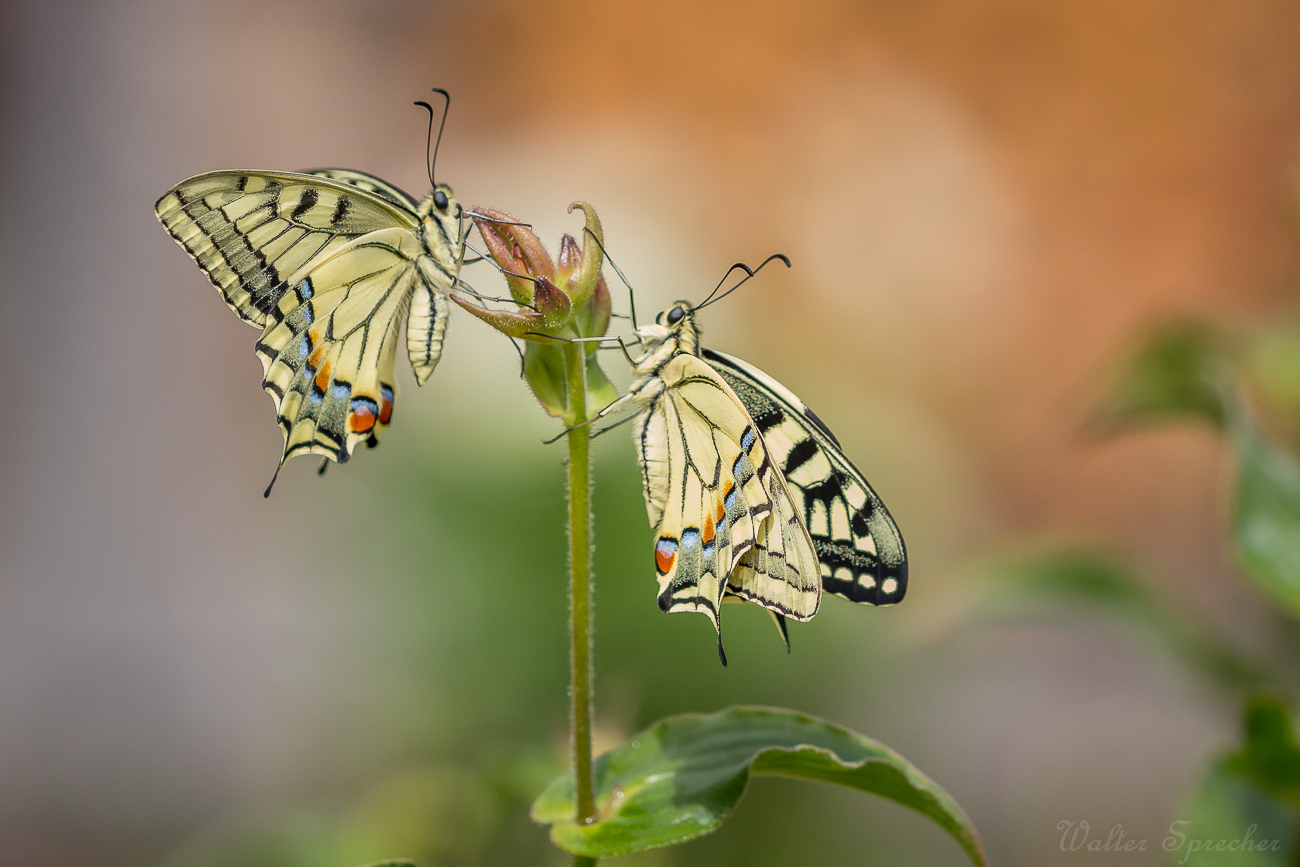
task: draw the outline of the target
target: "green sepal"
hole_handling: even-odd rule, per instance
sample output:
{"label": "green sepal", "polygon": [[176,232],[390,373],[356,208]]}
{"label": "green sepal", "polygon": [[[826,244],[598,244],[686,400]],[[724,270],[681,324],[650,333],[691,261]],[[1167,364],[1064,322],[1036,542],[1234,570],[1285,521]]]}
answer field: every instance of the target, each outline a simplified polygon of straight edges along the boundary
{"label": "green sepal", "polygon": [[529,340],[525,343],[524,358],[524,369],[525,379],[539,402],[550,416],[568,420],[567,393],[564,352],[560,344],[544,344]]}
{"label": "green sepal", "polygon": [[[551,416],[573,423],[568,406],[563,343],[525,342],[524,367],[525,378],[538,401]],[[598,408],[606,406],[618,398],[618,392],[599,364],[598,356],[593,354],[586,357],[586,375],[589,407]]]}
{"label": "green sepal", "polygon": [[744,792],[751,774],[781,775],[840,784],[885,797],[928,816],[953,837],[976,866],[987,864],[976,832],[968,817],[948,794],[897,753],[871,739],[815,717],[780,708],[736,706],[710,714],[686,714],[667,717],[598,759],[595,770],[597,821],[583,826],[575,822],[574,781],[571,771],[555,779],[532,804],[532,819],[550,825],[552,841],[567,852],[586,857],[618,856],[675,844],[712,832],[727,818]]}
{"label": "green sepal", "polygon": [[600,366],[597,354],[589,354],[586,359],[586,370],[588,401],[588,407],[598,409],[609,405],[619,398],[618,391]]}

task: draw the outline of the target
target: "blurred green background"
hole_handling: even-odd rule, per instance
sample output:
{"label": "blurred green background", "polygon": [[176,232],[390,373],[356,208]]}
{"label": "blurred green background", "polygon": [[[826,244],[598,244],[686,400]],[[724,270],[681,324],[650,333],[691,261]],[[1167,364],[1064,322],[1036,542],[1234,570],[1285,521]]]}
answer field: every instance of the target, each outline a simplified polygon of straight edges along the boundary
{"label": "blurred green background", "polygon": [[[650,539],[629,437],[620,431],[597,441],[597,701],[600,744],[608,746],[662,715],[747,702],[792,706],[840,722],[900,750],[970,812],[994,864],[1077,864],[1091,857],[1152,865],[1205,765],[1240,740],[1240,707],[1112,621],[1069,609],[1056,618],[972,618],[972,607],[1024,552],[1098,543],[1119,548],[1155,592],[1259,656],[1277,655],[1276,634],[1293,635],[1235,570],[1226,532],[1233,460],[1212,429],[1181,424],[1111,439],[1084,433],[1112,372],[1152,323],[1194,317],[1231,331],[1290,319],[1296,307],[1296,181],[1300,176],[1300,16],[1292,2],[936,2],[696,3],[118,0],[0,3],[0,143],[8,173],[0,203],[0,355],[10,401],[0,445],[0,865],[329,866],[406,854],[428,865],[562,863],[525,808],[563,760],[567,725],[562,453],[502,337],[457,315],[439,371],[419,390],[404,370],[393,424],[380,448],[316,479],[314,460],[292,461],[266,501],[261,499],[282,446],[245,327],[152,218],[153,200],[179,179],[208,169],[344,166],[370,171],[423,196],[424,113],[409,104],[437,84],[454,95],[437,171],[466,203],[501,207],[533,223],[549,246],[581,224],[563,210],[575,198],[600,209],[609,250],[636,286],[643,317],[677,298],[702,298],[732,262],[788,253],[795,269],[765,274],[703,316],[706,344],[756,363],[816,407],[889,505],[908,541],[913,578],[905,605],[877,611],[829,600],[812,624],[792,626],[788,657],[764,613],[748,605],[723,611],[730,668],[719,667],[705,618],[661,615],[655,604]],[[959,847],[927,821],[883,800],[792,781],[760,779],[718,834],[628,864],[964,864]],[[1150,840],[1145,852],[1097,855],[1060,849],[1062,820]],[[502,288],[486,265],[464,272],[484,292]],[[612,353],[605,369],[625,383],[624,362]]]}

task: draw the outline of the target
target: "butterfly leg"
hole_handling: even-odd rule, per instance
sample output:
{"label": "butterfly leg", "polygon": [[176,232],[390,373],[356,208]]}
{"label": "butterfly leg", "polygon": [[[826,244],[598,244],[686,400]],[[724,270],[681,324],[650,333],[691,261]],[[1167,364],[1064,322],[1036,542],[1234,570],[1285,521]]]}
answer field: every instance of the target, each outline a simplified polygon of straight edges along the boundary
{"label": "butterfly leg", "polygon": [[628,422],[633,420],[639,416],[634,415],[629,415],[619,421],[596,431],[591,437],[593,439]]}
{"label": "butterfly leg", "polygon": [[[606,406],[593,416],[585,421],[566,428],[554,437],[543,441],[547,445],[552,444],[573,431],[590,425],[607,415],[616,412],[621,411],[626,404],[632,402],[635,392],[629,392]],[[636,416],[628,416],[633,419]]]}

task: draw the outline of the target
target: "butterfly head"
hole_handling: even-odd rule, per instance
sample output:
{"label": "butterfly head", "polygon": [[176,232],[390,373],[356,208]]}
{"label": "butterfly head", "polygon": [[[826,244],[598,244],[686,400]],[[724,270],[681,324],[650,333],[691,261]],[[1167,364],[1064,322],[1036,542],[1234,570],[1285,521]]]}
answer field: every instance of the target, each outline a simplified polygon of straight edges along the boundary
{"label": "butterfly head", "polygon": [[444,184],[437,184],[430,195],[421,202],[417,214],[420,221],[421,240],[428,253],[447,267],[459,267],[459,261],[448,258],[463,256],[463,245],[459,244],[463,210],[450,187]]}
{"label": "butterfly head", "polygon": [[681,352],[697,354],[699,346],[699,330],[696,324],[694,308],[687,301],[679,301],[658,314],[654,324],[645,325],[636,330],[641,341],[652,353],[661,347],[668,346],[672,355]]}

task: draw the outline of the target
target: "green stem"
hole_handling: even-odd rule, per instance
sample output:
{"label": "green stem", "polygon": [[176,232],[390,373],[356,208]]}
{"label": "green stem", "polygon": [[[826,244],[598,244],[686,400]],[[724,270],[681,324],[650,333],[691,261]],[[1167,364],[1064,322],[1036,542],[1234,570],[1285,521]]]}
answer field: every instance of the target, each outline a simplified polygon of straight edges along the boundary
{"label": "green stem", "polygon": [[[590,563],[592,519],[591,511],[590,432],[587,426],[586,389],[586,353],[583,345],[571,343],[565,346],[566,390],[571,414],[570,425],[582,425],[568,433],[569,458],[568,469],[570,595],[571,609],[571,677],[573,762],[576,785],[576,820],[580,825],[593,821],[596,815],[592,774],[593,645],[591,620],[593,583]],[[575,866],[595,864],[594,859],[578,858],[574,862]]]}

